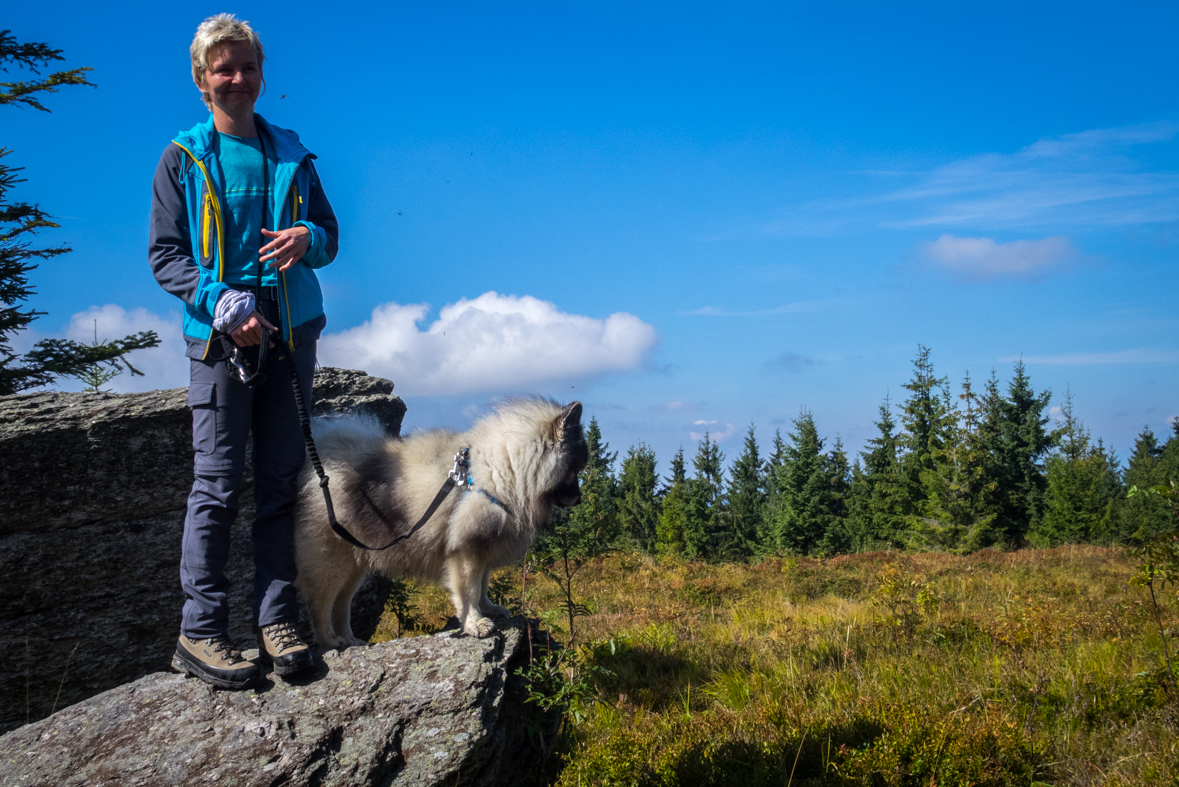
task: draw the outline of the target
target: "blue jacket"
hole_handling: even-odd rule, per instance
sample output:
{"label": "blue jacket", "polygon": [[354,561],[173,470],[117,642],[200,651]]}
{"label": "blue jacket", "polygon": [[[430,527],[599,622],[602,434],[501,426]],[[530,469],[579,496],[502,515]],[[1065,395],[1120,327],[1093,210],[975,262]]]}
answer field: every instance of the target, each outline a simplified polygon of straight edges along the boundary
{"label": "blue jacket", "polygon": [[[222,211],[224,186],[222,170],[214,152],[215,127],[211,118],[178,135],[163,153],[154,176],[149,239],[149,262],[156,279],[164,289],[185,302],[183,329],[189,358],[203,359],[209,356],[214,310],[218,298],[225,289],[223,255],[225,218]],[[316,340],[325,324],[321,290],[313,269],[330,264],[338,250],[338,224],[312,163],[315,156],[302,145],[294,132],[274,126],[255,114],[256,125],[278,160],[271,182],[271,203],[265,212],[274,231],[301,224],[312,232],[312,244],[304,257],[279,276],[279,298],[282,317],[282,337],[292,348],[299,343]]]}

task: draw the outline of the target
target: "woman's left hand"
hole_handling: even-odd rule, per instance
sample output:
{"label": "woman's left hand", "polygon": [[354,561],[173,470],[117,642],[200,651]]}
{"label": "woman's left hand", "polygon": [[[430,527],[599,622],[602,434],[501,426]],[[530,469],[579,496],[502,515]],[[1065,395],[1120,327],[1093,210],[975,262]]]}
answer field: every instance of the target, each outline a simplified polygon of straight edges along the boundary
{"label": "woman's left hand", "polygon": [[275,232],[265,229],[260,230],[265,237],[273,239],[260,249],[260,260],[279,271],[285,271],[303,257],[310,247],[311,241],[311,234],[307,227],[300,225]]}

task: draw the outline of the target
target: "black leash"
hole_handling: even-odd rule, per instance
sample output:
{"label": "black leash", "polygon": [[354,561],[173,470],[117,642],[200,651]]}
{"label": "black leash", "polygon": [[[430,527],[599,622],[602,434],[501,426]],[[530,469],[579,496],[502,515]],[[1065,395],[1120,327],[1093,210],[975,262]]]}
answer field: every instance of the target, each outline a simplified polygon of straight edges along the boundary
{"label": "black leash", "polygon": [[287,361],[304,441],[313,466],[319,479],[319,485],[323,493],[328,520],[334,533],[352,546],[368,551],[381,551],[407,539],[424,526],[457,484],[466,484],[469,461],[469,449],[465,448],[456,453],[454,467],[426,511],[416,524],[406,533],[398,536],[383,546],[373,547],[364,544],[339,523],[336,517],[329,488],[329,478],[325,472],[312,436],[310,419],[302,391],[292,353],[286,352],[282,357]]}
{"label": "black leash", "polygon": [[[303,395],[293,354],[288,347],[281,357],[288,367],[300,423],[307,451],[319,479],[329,523],[335,534],[354,547],[368,551],[381,551],[409,538],[426,524],[455,486],[461,483],[466,486],[469,464],[469,449],[463,449],[456,454],[454,467],[422,517],[408,532],[395,538],[381,547],[370,547],[359,540],[340,524],[336,517],[329,487],[329,478],[325,472],[312,436],[310,417]],[[257,385],[266,380],[267,352],[270,342],[270,331],[263,326],[256,367],[251,374],[248,360],[234,342],[225,360],[230,373],[247,386]],[[267,209],[269,205],[269,191],[268,162],[264,137],[259,129],[258,136],[262,161],[264,191],[262,207],[262,227],[266,227]],[[260,256],[257,261],[257,285],[261,290],[263,273]]]}

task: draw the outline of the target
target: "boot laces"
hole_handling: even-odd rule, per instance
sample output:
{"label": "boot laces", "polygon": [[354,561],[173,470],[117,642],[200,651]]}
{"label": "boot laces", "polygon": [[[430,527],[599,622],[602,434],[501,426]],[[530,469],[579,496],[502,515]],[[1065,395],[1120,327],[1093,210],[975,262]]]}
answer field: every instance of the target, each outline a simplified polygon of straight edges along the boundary
{"label": "boot laces", "polygon": [[231,665],[244,661],[242,654],[235,648],[227,635],[223,635],[209,639],[209,644],[214,653],[224,653],[227,663]]}
{"label": "boot laces", "polygon": [[295,627],[289,623],[284,622],[271,625],[265,628],[266,635],[273,643],[279,653],[302,644]]}

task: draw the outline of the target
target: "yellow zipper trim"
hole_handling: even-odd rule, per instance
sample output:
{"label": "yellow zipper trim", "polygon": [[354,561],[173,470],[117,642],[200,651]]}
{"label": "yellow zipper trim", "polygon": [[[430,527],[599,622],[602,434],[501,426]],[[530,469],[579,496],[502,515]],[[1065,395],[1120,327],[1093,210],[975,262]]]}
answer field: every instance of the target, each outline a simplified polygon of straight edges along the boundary
{"label": "yellow zipper trim", "polygon": [[[217,235],[217,251],[218,257],[217,282],[223,281],[224,272],[223,267],[224,263],[223,242],[223,222],[220,204],[214,192],[213,182],[207,169],[204,165],[188,148],[173,140],[173,143],[182,148],[189,156],[202,173],[206,181],[207,187],[206,196],[212,202]],[[211,345],[212,334],[210,334],[202,360],[208,357]]]}
{"label": "yellow zipper trim", "polygon": [[206,193],[203,207],[202,242],[202,256],[206,259],[210,257],[209,243],[210,237],[210,224],[213,220],[212,215],[212,205],[210,195]]}

